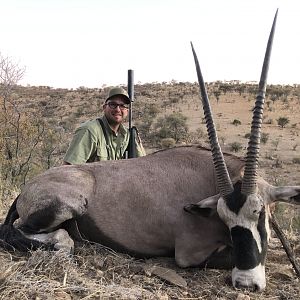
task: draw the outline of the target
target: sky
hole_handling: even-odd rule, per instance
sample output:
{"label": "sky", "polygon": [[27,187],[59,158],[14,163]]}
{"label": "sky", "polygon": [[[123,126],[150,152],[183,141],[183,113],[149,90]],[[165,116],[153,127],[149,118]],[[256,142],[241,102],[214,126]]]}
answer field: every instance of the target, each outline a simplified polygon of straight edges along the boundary
{"label": "sky", "polygon": [[49,86],[55,88],[71,88],[86,87],[95,88],[107,85],[127,84],[127,69],[133,69],[135,83],[169,82],[173,80],[194,83],[197,79],[190,43],[192,41],[198,57],[205,82],[221,80],[259,81],[266,44],[276,10],[279,9],[268,79],[268,83],[279,84],[300,84],[300,0],[294,0],[0,0],[0,51],[3,57],[8,57],[20,66],[26,68],[25,74],[19,84],[35,86]]}

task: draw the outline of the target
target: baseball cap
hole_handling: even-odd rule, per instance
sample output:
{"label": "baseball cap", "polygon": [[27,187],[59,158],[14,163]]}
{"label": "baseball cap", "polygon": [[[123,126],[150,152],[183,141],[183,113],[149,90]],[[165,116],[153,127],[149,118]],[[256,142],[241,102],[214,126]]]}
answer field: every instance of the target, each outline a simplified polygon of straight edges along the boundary
{"label": "baseball cap", "polygon": [[130,99],[128,94],[127,91],[120,87],[114,87],[109,90],[108,97],[107,97],[105,102],[106,102],[113,97],[119,95],[123,96],[125,103],[128,104],[130,103]]}

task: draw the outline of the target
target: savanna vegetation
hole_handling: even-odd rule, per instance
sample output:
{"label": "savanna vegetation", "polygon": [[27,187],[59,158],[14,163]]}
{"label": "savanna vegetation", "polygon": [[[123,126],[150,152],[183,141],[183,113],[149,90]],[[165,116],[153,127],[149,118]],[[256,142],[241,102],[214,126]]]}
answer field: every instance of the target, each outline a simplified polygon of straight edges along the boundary
{"label": "savanna vegetation", "polygon": [[[268,287],[261,295],[246,291],[234,291],[228,283],[229,272],[217,270],[178,269],[172,260],[164,259],[141,261],[98,245],[79,245],[73,257],[67,257],[61,253],[49,253],[41,250],[27,255],[0,251],[0,299],[177,299],[289,299],[300,299],[299,281],[296,277],[277,239],[273,239],[271,245],[267,268]],[[24,74],[24,70],[8,58],[0,56],[0,202],[1,222],[10,205],[24,184],[32,177],[52,167],[60,165],[74,130],[81,122],[99,115],[109,87],[103,85],[96,89],[81,87],[74,89],[56,89],[46,86],[21,86],[17,84]],[[207,137],[199,95],[198,83],[170,81],[172,82],[135,84],[135,98],[133,109],[133,117],[148,154],[160,148],[169,148],[178,145],[196,143],[207,146]],[[300,155],[298,150],[300,143],[300,85],[268,85],[264,117],[260,163],[260,171],[270,183],[276,185],[283,184],[300,185]],[[233,152],[237,155],[244,156],[250,129],[251,115],[258,84],[235,81],[225,82],[207,82],[208,93],[211,100],[220,142],[223,150]],[[300,221],[299,210],[285,205],[277,205],[276,214],[284,231],[291,242],[295,254],[299,256],[300,250]],[[161,274],[158,267],[176,270],[176,274],[168,277]]]}

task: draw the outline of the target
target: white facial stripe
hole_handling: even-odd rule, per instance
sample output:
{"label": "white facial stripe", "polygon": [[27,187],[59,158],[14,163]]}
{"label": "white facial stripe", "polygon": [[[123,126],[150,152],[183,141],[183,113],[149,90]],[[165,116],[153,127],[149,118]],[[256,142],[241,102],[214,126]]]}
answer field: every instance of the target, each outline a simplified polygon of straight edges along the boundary
{"label": "white facial stripe", "polygon": [[232,271],[232,280],[233,286],[237,288],[240,287],[252,287],[257,286],[257,287],[259,291],[263,290],[266,286],[265,269],[264,265],[263,267],[261,264],[250,270],[240,270],[235,267]]}
{"label": "white facial stripe", "polygon": [[265,225],[267,236],[267,242],[269,243],[271,235],[271,231],[269,223],[269,218],[271,215],[270,210],[268,205],[266,205],[265,208],[266,217],[265,221]]}
{"label": "white facial stripe", "polygon": [[247,229],[251,231],[253,236],[255,240],[260,253],[261,253],[262,249],[262,243],[260,235],[257,228],[258,218],[264,204],[262,198],[258,195],[253,194],[248,196],[246,201],[237,214],[229,209],[225,201],[222,197],[218,200],[217,210],[220,217],[226,224],[230,229],[236,226],[239,226]]}

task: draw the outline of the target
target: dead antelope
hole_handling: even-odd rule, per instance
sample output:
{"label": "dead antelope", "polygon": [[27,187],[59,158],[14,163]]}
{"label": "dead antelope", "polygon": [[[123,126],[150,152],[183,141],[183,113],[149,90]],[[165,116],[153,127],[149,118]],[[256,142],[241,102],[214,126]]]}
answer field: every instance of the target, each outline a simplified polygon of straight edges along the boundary
{"label": "dead antelope", "polygon": [[192,48],[195,60],[209,136],[211,144],[211,150],[196,146],[188,146],[159,151],[142,158],[57,167],[49,170],[28,182],[12,205],[0,230],[1,245],[7,248],[25,250],[43,245],[72,252],[75,238],[81,238],[107,246],[140,257],[173,256],[180,267],[203,266],[219,268],[232,268],[232,282],[235,287],[246,287],[261,290],[265,288],[265,260],[269,235],[268,205],[275,201],[282,201],[296,204],[300,204],[300,186],[274,187],[256,175],[267,72],[277,13],[276,13],[269,40],[253,116],[252,127],[247,156],[245,160],[229,154],[222,154],[215,129],[204,83],[194,48]]}

